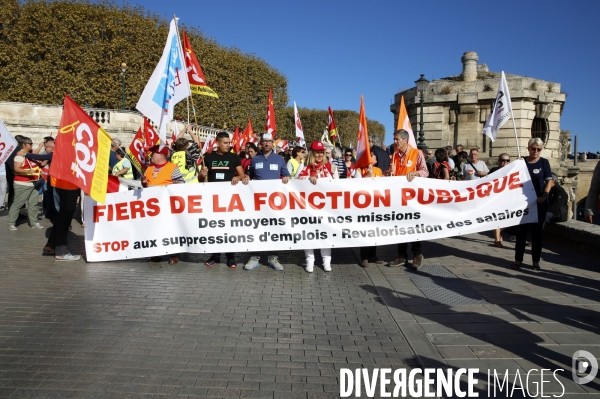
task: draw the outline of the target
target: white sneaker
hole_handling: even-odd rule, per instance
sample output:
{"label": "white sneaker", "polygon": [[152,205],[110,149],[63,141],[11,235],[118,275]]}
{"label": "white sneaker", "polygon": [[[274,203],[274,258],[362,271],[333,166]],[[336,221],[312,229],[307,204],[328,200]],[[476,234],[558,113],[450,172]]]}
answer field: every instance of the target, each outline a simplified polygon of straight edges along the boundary
{"label": "white sneaker", "polygon": [[31,228],[38,229],[43,229],[45,228],[38,223],[34,223],[36,224],[30,226]]}
{"label": "white sneaker", "polygon": [[332,271],[331,264],[331,256],[325,256],[327,257],[323,257],[323,267],[325,272],[330,272]]}
{"label": "white sneaker", "polygon": [[13,224],[9,225],[8,226],[8,230],[11,231],[17,231],[17,229],[15,225]]}
{"label": "white sneaker", "polygon": [[307,264],[305,268],[305,271],[309,273],[313,273],[314,269],[314,261],[312,262],[307,262]]}

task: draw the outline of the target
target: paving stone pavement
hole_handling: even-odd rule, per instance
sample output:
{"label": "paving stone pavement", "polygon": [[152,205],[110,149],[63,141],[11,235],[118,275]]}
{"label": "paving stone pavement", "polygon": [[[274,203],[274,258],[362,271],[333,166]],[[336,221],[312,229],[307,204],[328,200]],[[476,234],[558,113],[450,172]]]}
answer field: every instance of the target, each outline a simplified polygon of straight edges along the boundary
{"label": "paving stone pavement", "polygon": [[[40,254],[48,230],[31,230],[23,223],[15,233],[7,230],[6,211],[0,215],[0,397],[114,398],[127,397],[180,397],[339,398],[339,368],[354,368],[474,367],[509,372],[510,376],[533,369],[566,369],[558,375],[568,395],[589,396],[600,393],[599,378],[586,385],[576,385],[571,378],[571,356],[575,350],[586,350],[600,357],[600,291],[598,261],[557,247],[544,248],[541,272],[511,270],[512,244],[503,249],[493,247],[489,235],[478,234],[424,243],[425,264],[441,265],[454,275],[451,284],[443,284],[444,272],[435,278],[450,291],[459,280],[470,290],[460,289],[464,296],[474,291],[482,301],[474,305],[446,305],[430,298],[417,287],[405,269],[372,264],[366,270],[358,266],[358,248],[333,250],[333,273],[317,268],[313,274],[305,274],[303,251],[277,252],[286,271],[277,272],[264,266],[248,273],[240,267],[250,254],[239,255],[240,268],[233,270],[223,265],[203,266],[208,255],[184,255],[180,264],[169,266],[166,261],[149,264],[144,260],[99,263],[71,262],[61,263]],[[74,220],[69,246],[73,252],[83,253],[83,231]],[[380,259],[395,259],[395,246],[377,248]],[[548,376],[544,394],[560,393],[561,386]],[[487,397],[486,377],[482,373],[478,387],[479,397]]]}

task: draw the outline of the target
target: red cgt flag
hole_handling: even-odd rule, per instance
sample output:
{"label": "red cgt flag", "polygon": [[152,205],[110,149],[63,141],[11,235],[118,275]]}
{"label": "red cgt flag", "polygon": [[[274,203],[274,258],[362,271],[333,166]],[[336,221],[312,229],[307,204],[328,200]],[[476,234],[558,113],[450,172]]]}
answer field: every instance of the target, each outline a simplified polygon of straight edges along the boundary
{"label": "red cgt flag", "polygon": [[185,57],[185,64],[191,91],[193,93],[212,97],[219,98],[217,94],[207,85],[205,77],[201,67],[193,50],[185,31],[183,33],[183,49]]}
{"label": "red cgt flag", "polygon": [[335,122],[333,112],[330,106],[328,107],[329,115],[328,130],[331,141],[334,142],[337,140],[338,132]]}
{"label": "red cgt flag", "polygon": [[266,133],[271,133],[274,141],[276,138],[276,124],[274,106],[272,91],[269,87],[268,101],[267,112],[265,124],[265,129]]}
{"label": "red cgt flag", "polygon": [[68,182],[77,186],[93,199],[101,203],[105,202],[108,180],[108,169],[110,148],[112,139],[93,119],[66,94],[58,134],[55,141],[54,154],[49,173],[53,177]]}
{"label": "red cgt flag", "polygon": [[240,142],[240,137],[239,128],[237,125],[231,141],[231,145],[234,150],[236,154],[240,152],[240,147],[241,149]]}
{"label": "red cgt flag", "polygon": [[127,153],[131,161],[137,169],[144,172],[148,166],[146,155],[149,148],[159,143],[159,137],[147,118],[144,117],[144,132],[140,127],[134,137],[132,142],[127,150]]}

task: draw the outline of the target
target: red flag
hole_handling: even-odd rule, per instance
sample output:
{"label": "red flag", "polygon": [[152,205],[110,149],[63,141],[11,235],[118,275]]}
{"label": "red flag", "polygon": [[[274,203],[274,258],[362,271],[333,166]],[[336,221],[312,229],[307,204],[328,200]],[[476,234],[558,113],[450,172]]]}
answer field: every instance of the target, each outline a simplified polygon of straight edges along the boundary
{"label": "red flag", "polygon": [[269,88],[268,101],[267,112],[265,124],[265,129],[266,133],[271,133],[274,141],[276,137],[276,123],[275,116],[274,105],[271,88]]}
{"label": "red flag", "polygon": [[282,141],[281,146],[281,147],[283,151],[287,151],[289,148],[289,140],[284,140],[286,141]]}
{"label": "red flag", "polygon": [[254,132],[250,118],[248,118],[248,124],[245,129],[243,133],[243,137],[244,141],[243,145],[250,142],[250,143],[254,143],[256,142],[256,138],[255,137]]}
{"label": "red flag", "polygon": [[108,180],[109,155],[112,139],[93,119],[66,94],[64,102],[64,106],[59,127],[59,133],[56,137],[54,155],[49,172],[50,176],[73,184],[81,189],[95,200],[101,203],[105,202]]}
{"label": "red flag", "polygon": [[[127,150],[127,153],[132,163],[134,163],[137,169],[143,171],[147,168],[147,162],[145,154],[146,150],[146,144],[144,140],[141,128],[139,128],[132,142]],[[107,192],[112,192],[111,190]]]}
{"label": "red flag", "polygon": [[356,163],[356,167],[362,167],[360,168],[368,167],[371,163],[371,156],[369,147],[368,130],[367,131],[366,115],[364,105],[364,99],[361,94],[361,100],[359,120],[359,126],[357,148]]}
{"label": "red flag", "polygon": [[206,84],[206,80],[204,74],[195,54],[188,39],[186,32],[184,30],[183,35],[183,49],[185,56],[185,64],[191,91],[192,93],[204,95],[216,98],[219,96]]}
{"label": "red flag", "polygon": [[151,147],[158,144],[160,140],[159,136],[151,124],[148,118],[144,117],[144,147],[146,151]]}
{"label": "red flag", "polygon": [[331,141],[335,141],[337,140],[338,132],[335,122],[333,112],[330,106],[329,105],[328,111],[329,109],[329,115],[328,130]]}
{"label": "red flag", "polygon": [[236,154],[240,152],[241,145],[240,147],[240,137],[239,128],[237,125],[231,141],[231,146],[232,146]]}

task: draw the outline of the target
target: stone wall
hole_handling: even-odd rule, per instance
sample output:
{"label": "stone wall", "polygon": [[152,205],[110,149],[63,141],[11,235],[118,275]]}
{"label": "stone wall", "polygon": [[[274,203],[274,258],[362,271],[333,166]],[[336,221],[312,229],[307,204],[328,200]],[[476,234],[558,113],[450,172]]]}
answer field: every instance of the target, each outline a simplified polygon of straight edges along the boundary
{"label": "stone wall", "polygon": [[[56,105],[5,102],[0,102],[0,118],[13,135],[23,135],[31,138],[35,144],[42,141],[43,137],[52,135],[56,137],[62,113],[62,105]],[[120,139],[124,146],[128,146],[143,122],[143,117],[140,113],[135,111],[89,108],[83,108],[111,137]],[[215,134],[221,130],[204,126],[198,126],[193,129],[198,132],[202,141],[207,137],[209,133]],[[167,126],[167,131],[171,132],[171,122]],[[179,129],[184,128],[183,123],[178,122]],[[170,133],[166,139],[171,138]]]}

